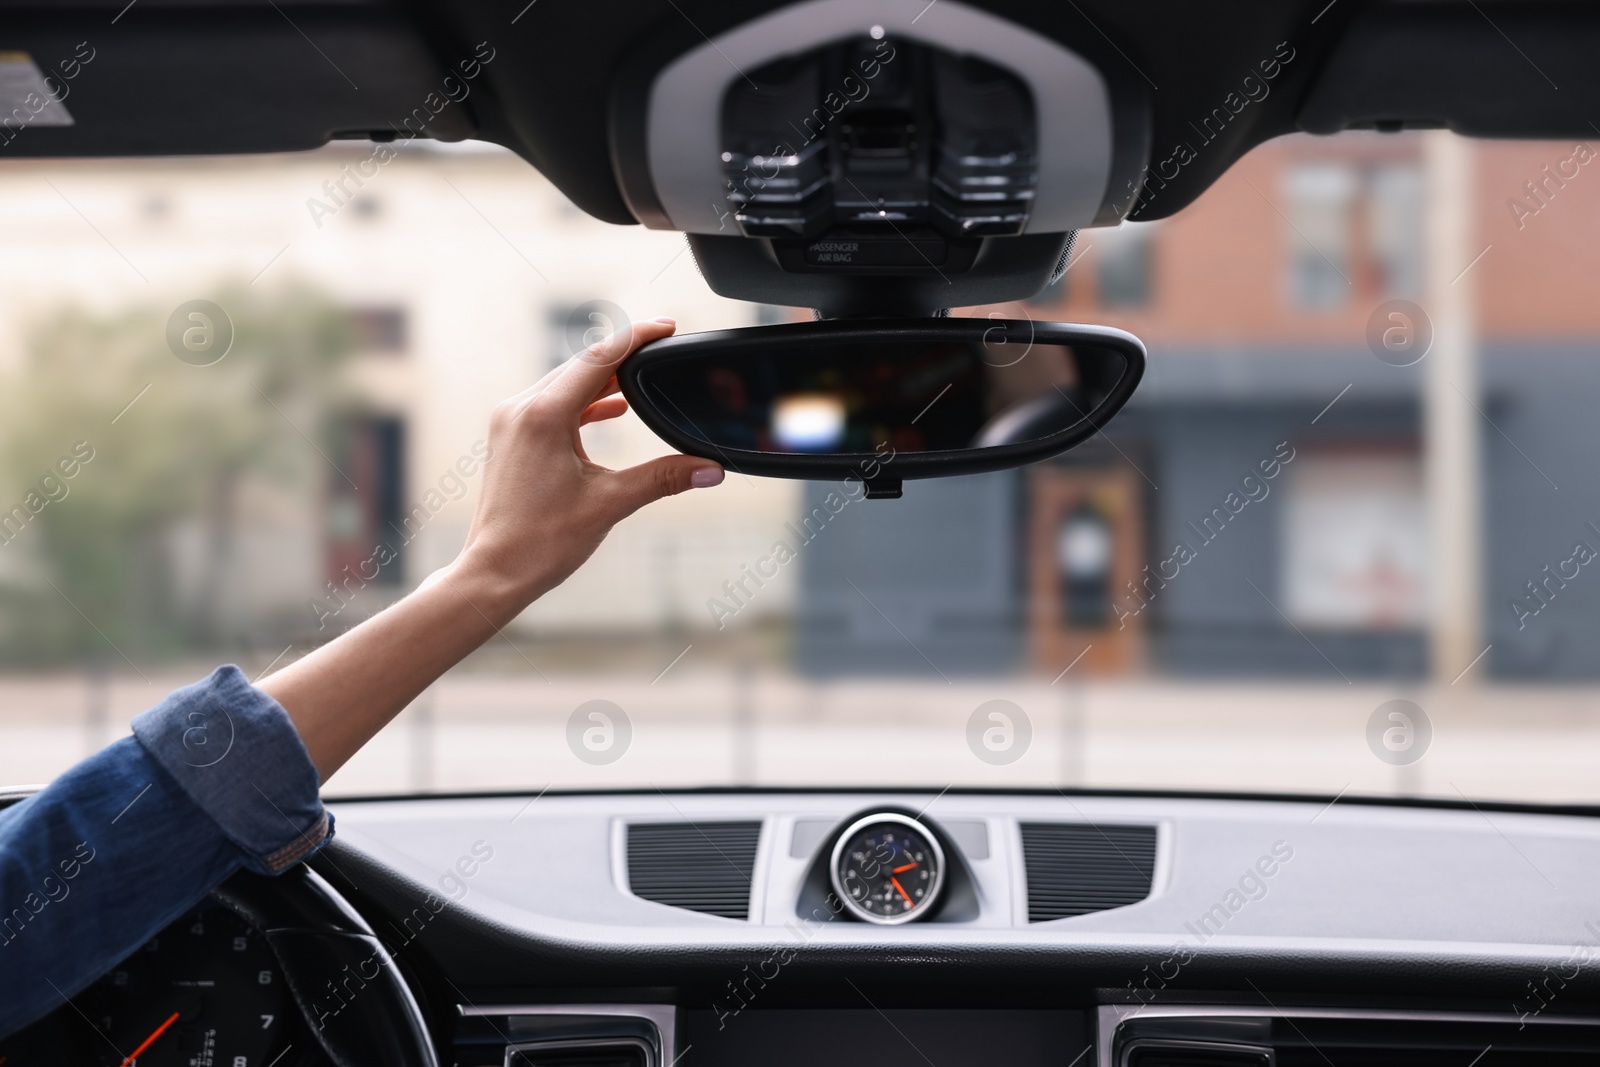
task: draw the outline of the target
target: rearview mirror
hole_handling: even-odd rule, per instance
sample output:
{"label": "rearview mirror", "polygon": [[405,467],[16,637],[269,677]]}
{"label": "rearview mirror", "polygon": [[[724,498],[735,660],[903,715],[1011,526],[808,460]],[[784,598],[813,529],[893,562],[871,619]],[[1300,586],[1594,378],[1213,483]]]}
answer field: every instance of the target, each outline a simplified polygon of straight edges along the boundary
{"label": "rearview mirror", "polygon": [[1146,352],[1137,337],[1113,328],[1026,320],[942,319],[822,321],[674,336],[646,346],[620,365],[620,391],[649,428],[678,451],[718,461],[731,471],[774,477],[861,480],[869,497],[898,497],[904,479],[976,473],[1016,467],[1062,453],[1096,433],[1124,406],[1143,374]]}

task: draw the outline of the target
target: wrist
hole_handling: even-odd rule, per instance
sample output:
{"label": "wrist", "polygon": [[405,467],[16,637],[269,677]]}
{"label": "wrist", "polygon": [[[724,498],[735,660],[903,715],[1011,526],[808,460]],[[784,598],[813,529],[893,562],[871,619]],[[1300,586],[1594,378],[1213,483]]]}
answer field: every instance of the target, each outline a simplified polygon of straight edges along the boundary
{"label": "wrist", "polygon": [[451,563],[429,577],[428,582],[439,581],[446,583],[464,598],[496,628],[507,625],[545,591],[538,582],[514,575],[468,549],[464,551]]}

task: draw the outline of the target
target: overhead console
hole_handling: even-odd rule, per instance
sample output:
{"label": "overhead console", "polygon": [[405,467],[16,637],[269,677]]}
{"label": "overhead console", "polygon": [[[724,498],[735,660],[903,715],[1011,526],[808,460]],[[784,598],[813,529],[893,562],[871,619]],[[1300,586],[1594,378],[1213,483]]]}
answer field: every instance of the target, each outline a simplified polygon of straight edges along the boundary
{"label": "overhead console", "polygon": [[889,41],[880,25],[865,35],[772,63],[731,84],[724,97],[721,136],[726,201],[742,236],[802,239],[805,262],[868,265],[918,265],[918,254],[947,258],[945,241],[984,236],[1014,236],[1025,230],[1038,182],[1037,130],[1031,93],[1019,77],[996,65],[915,43]]}
{"label": "overhead console", "polygon": [[814,0],[769,13],[702,43],[617,93],[611,135],[616,177],[633,214],[648,226],[685,231],[708,284],[726,297],[818,307],[826,315],[926,314],[940,308],[1025,298],[1063,267],[1077,228],[1118,223],[1132,206],[1149,140],[1144,94],[1112,82],[1084,56],[1015,23],[949,0],[918,12],[913,5]]}

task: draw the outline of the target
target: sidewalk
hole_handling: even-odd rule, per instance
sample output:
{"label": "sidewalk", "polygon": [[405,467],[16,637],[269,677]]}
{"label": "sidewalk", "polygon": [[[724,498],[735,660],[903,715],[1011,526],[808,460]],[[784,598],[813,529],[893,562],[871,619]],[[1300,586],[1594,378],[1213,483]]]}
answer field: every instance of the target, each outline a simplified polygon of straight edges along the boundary
{"label": "sidewalk", "polygon": [[[778,674],[739,677],[684,669],[657,682],[592,676],[463,674],[438,683],[326,785],[330,795],[386,792],[717,785],[879,785],[1145,788],[1404,795],[1543,801],[1600,800],[1600,689],[1500,687],[1461,691],[1354,686],[1127,681],[1049,685],[1046,680],[848,680],[813,682]],[[191,675],[113,678],[101,713],[94,712],[91,689],[80,675],[0,679],[0,783],[43,782],[101,744],[126,734],[130,717]],[[1430,718],[1434,735],[1425,756],[1410,766],[1391,766],[1368,747],[1367,722],[1379,705],[1398,696],[1417,702]],[[579,705],[598,698],[623,708],[633,735],[623,754],[607,765],[588,764],[568,745],[568,722]],[[1000,698],[1021,707],[1028,727],[1014,726],[1015,762],[996,766],[979,758],[968,744],[968,720],[980,705]]]}

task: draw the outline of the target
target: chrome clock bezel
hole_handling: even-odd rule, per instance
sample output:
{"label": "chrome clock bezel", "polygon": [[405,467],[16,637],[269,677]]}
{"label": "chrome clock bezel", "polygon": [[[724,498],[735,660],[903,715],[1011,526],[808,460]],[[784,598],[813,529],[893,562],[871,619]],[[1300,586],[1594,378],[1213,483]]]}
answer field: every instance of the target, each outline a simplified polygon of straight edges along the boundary
{"label": "chrome clock bezel", "polygon": [[[915,818],[894,812],[883,812],[868,815],[854,821],[838,834],[831,852],[829,866],[830,882],[836,895],[847,910],[859,919],[878,925],[899,925],[922,919],[938,902],[943,889],[946,873],[946,857],[938,836],[926,825]],[[936,866],[935,876],[926,898],[921,905],[908,912],[894,916],[879,915],[862,908],[844,889],[840,875],[839,864],[847,843],[864,829],[883,823],[898,824],[921,834],[931,850]]]}

